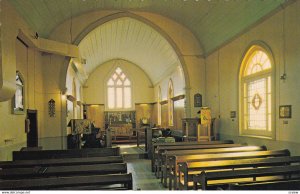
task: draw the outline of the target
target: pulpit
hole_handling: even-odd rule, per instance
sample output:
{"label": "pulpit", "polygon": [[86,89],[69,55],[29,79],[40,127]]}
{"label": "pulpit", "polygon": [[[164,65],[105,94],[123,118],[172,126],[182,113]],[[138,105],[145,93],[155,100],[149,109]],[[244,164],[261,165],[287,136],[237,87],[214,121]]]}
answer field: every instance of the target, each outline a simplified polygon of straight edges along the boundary
{"label": "pulpit", "polygon": [[214,132],[213,128],[214,128],[213,124],[215,119],[214,118],[212,119],[210,124],[200,124],[200,118],[183,118],[182,121],[182,131],[185,137],[185,141],[202,141],[202,140],[206,141],[210,141],[216,138]]}
{"label": "pulpit", "polygon": [[198,118],[183,118],[182,121],[182,128],[184,136],[186,136],[186,139],[196,139],[197,137],[198,124],[200,123],[200,119]]}

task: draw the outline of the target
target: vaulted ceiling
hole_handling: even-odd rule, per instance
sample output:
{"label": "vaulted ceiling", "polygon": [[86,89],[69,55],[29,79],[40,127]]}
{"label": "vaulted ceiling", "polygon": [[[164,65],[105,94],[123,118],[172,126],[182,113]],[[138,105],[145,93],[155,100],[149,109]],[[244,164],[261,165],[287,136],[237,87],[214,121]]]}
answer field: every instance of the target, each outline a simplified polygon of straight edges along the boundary
{"label": "vaulted ceiling", "polygon": [[[70,18],[76,17],[91,11],[114,10],[122,12],[131,11],[138,11],[149,12],[161,15],[175,21],[189,29],[198,40],[199,45],[201,45],[205,56],[209,54],[241,33],[273,13],[281,7],[294,0],[8,0],[17,11],[34,31],[38,32],[41,37],[48,38],[55,28]],[[164,37],[158,32],[147,24],[132,18],[127,17],[123,17],[106,22],[92,30],[83,38],[79,44],[80,53],[87,62],[85,69],[88,75],[97,67],[107,61],[120,58],[134,63],[144,70],[154,84],[158,83],[162,78],[172,72],[176,67],[180,67],[180,61],[174,49]]]}
{"label": "vaulted ceiling", "polygon": [[79,47],[80,52],[83,58],[87,60],[86,72],[89,74],[100,65],[113,59],[121,58],[132,62],[141,67],[146,73],[154,84],[161,80],[163,76],[169,73],[180,64],[178,57],[173,48],[164,37],[151,27],[140,21],[127,17],[124,17],[115,19],[105,23],[96,28],[86,35],[86,37],[80,42]]}
{"label": "vaulted ceiling", "polygon": [[293,0],[9,0],[33,30],[38,32],[41,36],[47,38],[54,28],[59,24],[71,17],[71,12],[73,16],[77,16],[86,12],[94,10],[129,10],[153,12],[170,18],[188,27],[195,35],[203,47],[205,54],[208,54],[260,20],[277,9],[283,4]]}

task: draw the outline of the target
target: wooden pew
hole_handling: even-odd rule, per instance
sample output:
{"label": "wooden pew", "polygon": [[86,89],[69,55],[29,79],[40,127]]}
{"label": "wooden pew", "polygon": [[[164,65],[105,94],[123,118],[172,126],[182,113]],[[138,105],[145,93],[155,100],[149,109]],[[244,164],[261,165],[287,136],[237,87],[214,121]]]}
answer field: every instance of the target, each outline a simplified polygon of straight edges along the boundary
{"label": "wooden pew", "polygon": [[132,190],[132,174],[130,173],[128,174],[120,174],[98,175],[83,176],[61,177],[37,178],[33,178],[13,180],[0,180],[0,190],[21,190],[19,189],[26,190],[60,190],[67,187],[71,188],[86,187],[84,186],[90,187],[94,187],[94,189],[100,188],[104,185],[122,184],[127,189]]}
{"label": "wooden pew", "polygon": [[13,160],[26,160],[43,159],[64,158],[72,158],[91,157],[95,157],[112,156],[116,156],[120,155],[120,149],[121,148],[118,147],[114,148],[94,148],[80,149],[60,150],[47,150],[27,151],[13,151]]}
{"label": "wooden pew", "polygon": [[32,160],[24,160],[8,161],[4,161],[0,162],[0,168],[4,169],[9,168],[18,168],[31,167],[39,166],[41,167],[54,166],[81,165],[101,164],[112,163],[123,163],[124,161],[123,157],[121,156],[108,156],[106,157],[95,157],[75,158],[70,158],[52,159]]}
{"label": "wooden pew", "polygon": [[161,173],[161,181],[166,188],[167,186],[167,177],[168,175],[167,170],[169,167],[168,163],[169,164],[168,160],[173,156],[190,155],[206,154],[213,153],[224,153],[241,152],[258,151],[262,151],[266,150],[266,147],[264,146],[241,146],[241,147],[221,148],[204,149],[192,150],[185,150],[167,151],[162,154],[161,163],[162,166],[160,167],[162,168]]}
{"label": "wooden pew", "polygon": [[169,177],[169,189],[171,190],[172,188],[177,189],[178,164],[184,162],[190,162],[207,161],[216,160],[237,159],[258,158],[271,157],[290,156],[290,154],[289,150],[285,149],[283,150],[259,151],[242,152],[224,153],[205,154],[191,155],[173,156],[169,156],[168,160],[167,160],[169,168],[167,176],[168,179]]}
{"label": "wooden pew", "polygon": [[108,191],[128,190],[128,189],[126,185],[118,184],[111,184],[109,185],[96,185],[80,186],[74,186],[62,187],[56,188],[59,190],[110,190]]}
{"label": "wooden pew", "polygon": [[155,151],[158,146],[174,146],[191,145],[207,145],[224,144],[231,144],[235,143],[231,140],[225,140],[223,141],[199,141],[201,142],[196,141],[180,142],[163,142],[153,143],[151,150],[151,151],[153,155]]}
{"label": "wooden pew", "polygon": [[220,148],[239,147],[247,145],[245,144],[219,144],[205,145],[201,144],[203,145],[189,145],[171,146],[157,146],[154,155],[154,171],[156,175],[157,176],[158,176],[157,172],[161,170],[160,169],[162,162],[162,156],[166,151],[170,151],[187,150],[194,150],[205,149]]}
{"label": "wooden pew", "polygon": [[224,144],[231,144],[235,143],[231,140],[226,140],[222,141],[206,141],[200,142],[196,141],[186,142],[171,142],[157,143],[153,143],[153,144],[150,150],[151,152],[151,162],[152,172],[154,172],[154,156],[156,149],[157,146],[174,146],[191,145],[207,145]]}
{"label": "wooden pew", "polygon": [[[198,189],[198,185],[200,184],[202,190],[214,189],[224,186],[228,185],[228,179],[232,183],[239,183],[243,182],[250,183],[254,183],[258,180],[258,181],[262,180],[266,181],[270,178],[272,181],[279,180],[292,180],[296,178],[299,179],[300,171],[300,165],[288,165],[284,166],[268,167],[261,168],[257,168],[238,170],[208,172],[202,171],[200,175],[195,175],[193,178],[194,189]],[[211,183],[208,184],[208,182],[213,180],[219,182],[215,184]],[[244,179],[246,178],[250,179],[250,181]],[[261,178],[260,180],[257,179]]]}
{"label": "wooden pew", "polygon": [[30,177],[30,178],[43,177],[43,178],[48,177],[54,176],[59,177],[73,176],[86,175],[95,175],[114,174],[127,173],[127,167],[126,163],[110,163],[108,164],[103,164],[83,165],[61,166],[40,167],[24,168],[18,168],[4,169],[0,170],[0,179],[22,179]]}
{"label": "wooden pew", "polygon": [[229,184],[228,190],[300,190],[300,180],[298,179],[294,180],[288,179],[290,180],[283,180],[269,181],[265,181],[250,183],[241,183]]}
{"label": "wooden pew", "polygon": [[[165,164],[166,158],[169,155],[186,155],[190,154],[190,155],[194,154],[198,154],[200,152],[214,152],[215,149],[224,148],[236,148],[241,149],[238,147],[242,147],[247,145],[239,144],[220,144],[218,145],[195,145],[195,147],[187,146],[180,146],[180,149],[172,149],[174,148],[168,149],[170,148],[162,149],[158,148],[157,158],[155,162],[154,169],[155,167],[155,174],[158,178],[159,177],[159,173],[162,171],[161,168]],[[263,149],[265,150],[267,148],[263,147],[264,148],[260,147],[261,148],[256,147],[252,147],[251,150],[255,150],[259,149],[259,150]],[[210,151],[208,150],[213,149]],[[173,146],[176,147],[178,146]],[[234,149],[229,149],[232,150]]]}
{"label": "wooden pew", "polygon": [[233,160],[204,161],[206,162],[189,162],[179,163],[179,179],[178,183],[179,189],[183,190],[187,190],[191,187],[189,187],[189,183],[192,183],[193,179],[193,175],[198,174],[202,171],[211,170],[230,169],[235,170],[239,168],[252,167],[272,166],[276,166],[285,165],[293,163],[300,163],[300,156],[294,156],[290,157],[289,156],[285,157],[262,158],[243,159]]}

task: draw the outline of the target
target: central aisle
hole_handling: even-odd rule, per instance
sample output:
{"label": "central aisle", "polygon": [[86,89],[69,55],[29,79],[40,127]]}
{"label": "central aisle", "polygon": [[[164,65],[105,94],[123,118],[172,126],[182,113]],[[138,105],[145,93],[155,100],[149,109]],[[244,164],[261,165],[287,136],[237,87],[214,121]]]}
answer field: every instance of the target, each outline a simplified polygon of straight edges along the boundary
{"label": "central aisle", "polygon": [[155,177],[154,173],[151,172],[151,161],[147,159],[136,159],[132,160],[126,161],[127,163],[128,173],[132,173],[133,179],[133,190],[167,190],[167,188],[164,188],[160,182],[160,180]]}
{"label": "central aisle", "polygon": [[154,174],[151,170],[151,160],[147,159],[145,159],[145,150],[144,152],[145,147],[143,145],[139,147],[138,148],[136,144],[125,144],[121,145],[114,145],[120,147],[120,151],[124,158],[126,163],[127,163],[127,169],[128,173],[132,173],[133,181],[133,190],[169,190],[166,188],[164,188],[160,182],[160,179],[157,179]]}

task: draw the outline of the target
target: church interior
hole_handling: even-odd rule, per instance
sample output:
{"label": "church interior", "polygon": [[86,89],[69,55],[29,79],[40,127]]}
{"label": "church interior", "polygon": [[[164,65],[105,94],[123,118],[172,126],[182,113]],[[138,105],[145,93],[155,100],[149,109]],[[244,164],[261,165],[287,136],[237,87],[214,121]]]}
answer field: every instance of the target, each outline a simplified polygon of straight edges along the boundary
{"label": "church interior", "polygon": [[300,190],[300,119],[295,119],[298,113],[300,80],[297,76],[300,71],[300,0],[96,0],[0,0],[0,190]]}

